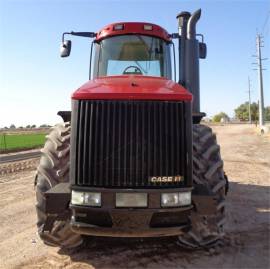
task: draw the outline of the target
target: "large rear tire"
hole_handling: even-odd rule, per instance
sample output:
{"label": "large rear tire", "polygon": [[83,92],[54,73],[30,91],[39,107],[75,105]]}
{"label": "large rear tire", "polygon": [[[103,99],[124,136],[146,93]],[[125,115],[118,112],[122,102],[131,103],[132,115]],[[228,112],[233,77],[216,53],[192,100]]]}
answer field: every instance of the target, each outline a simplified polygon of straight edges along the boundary
{"label": "large rear tire", "polygon": [[194,187],[199,184],[204,186],[204,188],[208,190],[209,193],[213,193],[217,205],[211,214],[207,215],[204,213],[200,212],[200,209],[195,207],[191,215],[191,223],[192,227],[190,231],[180,236],[179,237],[179,244],[187,248],[207,248],[212,247],[222,240],[223,234],[223,227],[225,220],[225,195],[227,191],[228,184],[226,176],[223,170],[223,162],[220,155],[220,148],[216,141],[216,136],[212,132],[211,128],[198,124],[193,124],[193,181]]}
{"label": "large rear tire", "polygon": [[51,227],[52,227],[49,231],[45,230],[46,221],[48,221],[45,211],[45,198],[44,193],[56,185],[60,183],[69,181],[69,166],[70,144],[70,123],[60,123],[62,124],[57,124],[46,138],[46,140],[42,153],[35,180],[36,188],[36,196],[37,226],[40,237],[44,242],[46,244],[53,246],[58,246],[66,248],[73,248],[79,246],[82,242],[81,236],[73,232],[70,227],[69,221],[69,217],[54,220]]}

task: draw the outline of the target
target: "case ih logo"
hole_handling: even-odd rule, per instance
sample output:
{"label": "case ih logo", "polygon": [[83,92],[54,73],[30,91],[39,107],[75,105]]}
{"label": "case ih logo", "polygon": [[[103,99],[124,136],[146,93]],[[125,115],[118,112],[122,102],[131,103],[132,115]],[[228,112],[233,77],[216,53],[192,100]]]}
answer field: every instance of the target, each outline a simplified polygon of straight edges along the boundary
{"label": "case ih logo", "polygon": [[177,175],[179,176],[163,176],[151,177],[149,178],[151,183],[164,182],[179,182],[183,180],[183,176]]}

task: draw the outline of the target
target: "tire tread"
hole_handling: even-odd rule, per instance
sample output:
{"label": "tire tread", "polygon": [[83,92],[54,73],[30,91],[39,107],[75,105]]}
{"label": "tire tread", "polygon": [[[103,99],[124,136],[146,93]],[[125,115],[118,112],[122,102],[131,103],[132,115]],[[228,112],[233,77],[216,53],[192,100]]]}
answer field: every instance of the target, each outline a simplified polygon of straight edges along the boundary
{"label": "tire tread", "polygon": [[76,247],[82,243],[82,239],[80,235],[73,232],[71,229],[68,219],[64,220],[58,220],[54,221],[52,231],[44,231],[47,216],[45,212],[45,202],[44,193],[54,186],[62,182],[68,182],[69,178],[69,163],[70,141],[70,123],[61,123],[63,124],[58,124],[52,128],[50,134],[46,136],[46,141],[44,147],[41,151],[42,152],[40,163],[37,169],[37,173],[35,181],[36,187],[36,201],[37,221],[38,233],[45,244],[52,246],[59,246],[65,248],[71,248]]}
{"label": "tire tread", "polygon": [[[198,124],[194,124],[193,127],[193,179],[194,184],[202,184],[207,187],[210,192],[214,193],[216,199],[218,203],[216,210],[208,219],[206,216],[201,217],[199,212],[192,212],[197,216],[196,223],[192,223],[192,227],[190,231],[180,236],[178,243],[185,248],[207,248],[212,247],[220,241],[224,235],[223,230],[223,226],[225,222],[225,188],[227,183],[223,169],[223,162],[220,155],[220,148],[216,141],[216,136],[208,126]],[[210,220],[212,223],[211,229],[208,223]]]}

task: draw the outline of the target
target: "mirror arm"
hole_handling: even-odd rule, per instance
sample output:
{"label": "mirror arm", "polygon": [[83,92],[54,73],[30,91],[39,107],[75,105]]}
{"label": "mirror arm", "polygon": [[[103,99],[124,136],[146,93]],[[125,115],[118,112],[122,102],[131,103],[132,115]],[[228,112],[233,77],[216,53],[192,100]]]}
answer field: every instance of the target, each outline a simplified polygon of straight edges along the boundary
{"label": "mirror arm", "polygon": [[92,32],[76,32],[70,31],[72,32],[64,32],[62,35],[62,43],[64,42],[65,36],[65,35],[69,35],[67,34],[71,35],[85,37],[92,38],[96,37],[96,33]]}
{"label": "mirror arm", "polygon": [[201,37],[201,42],[204,43],[204,35],[202,34],[197,34],[195,35]]}
{"label": "mirror arm", "polygon": [[73,32],[72,30],[71,35],[72,35],[84,37],[92,38],[96,37],[96,33],[92,32]]}
{"label": "mirror arm", "polygon": [[67,34],[71,34],[68,32],[64,32],[62,35],[62,43],[64,43],[66,33]]}
{"label": "mirror arm", "polygon": [[170,36],[169,37],[173,39],[176,39],[180,37],[178,33],[172,33],[168,35]]}

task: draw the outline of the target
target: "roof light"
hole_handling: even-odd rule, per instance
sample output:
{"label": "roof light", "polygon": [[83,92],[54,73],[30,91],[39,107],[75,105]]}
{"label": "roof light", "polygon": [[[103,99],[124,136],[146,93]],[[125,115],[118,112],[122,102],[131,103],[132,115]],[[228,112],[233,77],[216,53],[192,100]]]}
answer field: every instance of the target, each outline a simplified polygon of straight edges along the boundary
{"label": "roof light", "polygon": [[113,29],[116,30],[123,30],[124,29],[124,25],[122,24],[118,24],[114,25]]}
{"label": "roof light", "polygon": [[153,26],[151,25],[144,25],[144,30],[150,31],[153,30]]}

